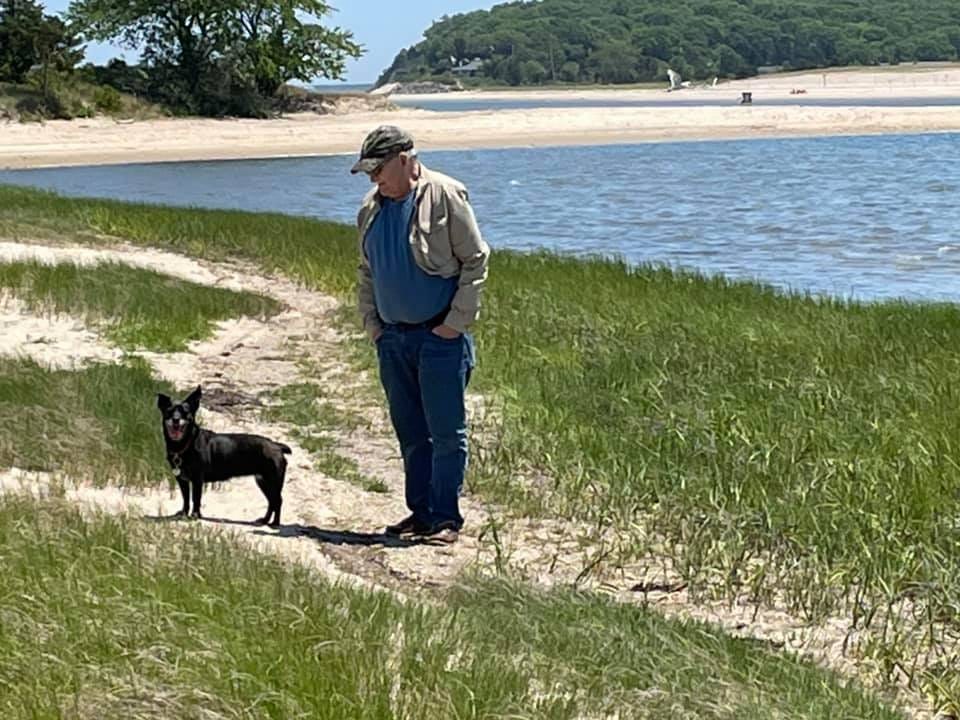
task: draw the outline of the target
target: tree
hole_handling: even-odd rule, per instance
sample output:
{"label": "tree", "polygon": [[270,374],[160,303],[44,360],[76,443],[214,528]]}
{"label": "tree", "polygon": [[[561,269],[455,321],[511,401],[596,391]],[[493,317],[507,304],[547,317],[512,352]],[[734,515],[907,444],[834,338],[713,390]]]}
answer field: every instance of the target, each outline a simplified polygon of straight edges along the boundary
{"label": "tree", "polygon": [[307,81],[320,77],[341,78],[347,57],[359,57],[363,49],[353,41],[352,33],[338,28],[327,28],[313,21],[329,13],[330,7],[321,0],[98,0],[73,0],[68,15],[87,29],[86,39],[118,42],[130,48],[141,48],[144,62],[172,85],[164,83],[167,93],[181,94],[189,109],[195,109],[203,103],[203,86],[225,82],[247,86],[265,96],[272,95],[281,84],[292,79]]}
{"label": "tree", "polygon": [[339,28],[328,29],[318,24],[305,22],[299,18],[302,12],[319,18],[330,10],[326,3],[315,0],[259,0],[236,3],[237,32],[239,45],[246,50],[240,54],[250,64],[257,87],[261,94],[271,97],[284,82],[295,79],[307,81],[319,77],[337,79],[343,75],[346,57],[359,57],[362,49],[352,41],[352,34]]}
{"label": "tree", "polygon": [[72,19],[87,29],[85,35],[88,40],[115,41],[131,49],[143,48],[142,57],[147,65],[161,68],[165,75],[171,68],[170,78],[179,87],[169,87],[168,94],[174,98],[182,89],[188,96],[195,95],[205,73],[211,68],[215,54],[226,50],[231,44],[223,32],[230,27],[229,14],[232,2],[208,2],[201,0],[178,0],[174,2],[163,2],[159,0],[79,0],[71,4],[68,12]]}
{"label": "tree", "polygon": [[83,50],[78,47],[80,40],[63,21],[56,17],[44,15],[41,6],[32,0],[8,0],[0,3],[0,78],[16,83],[23,83],[32,68],[39,66],[44,97],[49,101],[51,73],[70,72],[83,59]]}
{"label": "tree", "polygon": [[560,78],[567,82],[575,82],[579,80],[580,74],[580,67],[578,63],[573,61],[567,61],[560,67]]}
{"label": "tree", "polygon": [[952,60],[956,58],[956,51],[950,40],[949,36],[945,30],[935,30],[927,33],[916,38],[916,59],[919,61],[930,61],[944,59],[948,59]]}
{"label": "tree", "polygon": [[34,45],[39,63],[41,67],[41,84],[44,97],[49,100],[50,96],[50,85],[51,73],[60,72],[71,72],[76,65],[83,59],[84,51],[79,46],[81,42],[77,35],[72,32],[63,21],[55,17],[45,16],[42,21],[34,38]]}
{"label": "tree", "polygon": [[520,68],[520,72],[522,80],[525,84],[541,84],[547,76],[547,70],[542,63],[533,60],[529,60],[522,63]]}
{"label": "tree", "polygon": [[717,73],[723,77],[741,77],[747,75],[752,70],[740,55],[729,46],[725,44],[721,44],[715,50],[717,61]]}
{"label": "tree", "polygon": [[15,83],[23,83],[30,69],[39,62],[35,39],[40,31],[44,21],[42,6],[33,0],[6,0],[0,3],[0,78]]}
{"label": "tree", "polygon": [[600,47],[589,58],[590,65],[596,75],[597,80],[604,83],[628,83],[637,81],[636,65],[638,58],[638,54],[634,48],[625,43],[611,43]]}

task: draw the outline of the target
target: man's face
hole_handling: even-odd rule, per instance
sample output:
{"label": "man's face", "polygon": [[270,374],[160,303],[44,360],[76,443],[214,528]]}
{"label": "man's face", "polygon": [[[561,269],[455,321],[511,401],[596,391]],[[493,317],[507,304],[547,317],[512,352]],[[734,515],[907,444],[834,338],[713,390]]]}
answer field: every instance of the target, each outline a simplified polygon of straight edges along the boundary
{"label": "man's face", "polygon": [[413,186],[412,175],[412,164],[415,160],[405,154],[396,154],[389,157],[377,168],[368,174],[372,182],[376,183],[381,195],[392,199],[401,199],[409,193]]}

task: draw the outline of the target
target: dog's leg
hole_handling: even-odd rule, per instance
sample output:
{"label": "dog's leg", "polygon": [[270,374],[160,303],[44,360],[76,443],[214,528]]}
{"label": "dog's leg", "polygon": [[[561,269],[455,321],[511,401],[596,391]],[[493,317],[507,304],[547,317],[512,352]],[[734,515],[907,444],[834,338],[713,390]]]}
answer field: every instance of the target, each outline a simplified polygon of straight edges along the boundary
{"label": "dog's leg", "polygon": [[201,512],[201,500],[203,488],[203,481],[202,477],[190,479],[192,491],[193,507],[192,516],[198,519],[202,517]]}
{"label": "dog's leg", "polygon": [[189,482],[181,477],[177,477],[177,482],[181,492],[183,504],[181,510],[174,516],[179,517],[186,517],[189,513]]}
{"label": "dog's leg", "polygon": [[255,477],[257,485],[267,500],[268,506],[265,516],[261,518],[257,518],[254,522],[259,525],[261,525],[269,523],[271,517],[273,506],[273,501],[270,490],[270,485],[263,475],[257,474]]}
{"label": "dog's leg", "polygon": [[282,503],[282,492],[285,480],[286,463],[281,457],[281,463],[279,464],[277,481],[275,486],[274,515],[271,527],[280,527],[280,518]]}

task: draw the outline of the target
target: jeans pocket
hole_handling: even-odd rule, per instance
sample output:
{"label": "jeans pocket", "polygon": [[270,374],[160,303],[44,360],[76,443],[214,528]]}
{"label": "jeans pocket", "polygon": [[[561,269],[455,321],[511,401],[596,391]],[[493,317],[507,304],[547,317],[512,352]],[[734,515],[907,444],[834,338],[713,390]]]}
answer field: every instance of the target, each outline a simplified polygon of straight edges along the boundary
{"label": "jeans pocket", "polygon": [[430,330],[428,333],[430,337],[441,343],[452,345],[460,343],[463,340],[464,336],[462,333],[452,338],[448,338],[441,336]]}

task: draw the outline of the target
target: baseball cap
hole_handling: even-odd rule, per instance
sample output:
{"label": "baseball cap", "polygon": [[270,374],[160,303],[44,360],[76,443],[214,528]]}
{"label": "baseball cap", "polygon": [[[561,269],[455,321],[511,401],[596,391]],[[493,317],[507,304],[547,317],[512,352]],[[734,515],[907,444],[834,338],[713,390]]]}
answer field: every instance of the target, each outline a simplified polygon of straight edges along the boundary
{"label": "baseball cap", "polygon": [[369,133],[363,142],[360,152],[360,157],[350,170],[353,175],[359,172],[373,172],[384,160],[397,153],[411,150],[414,145],[412,136],[398,127],[390,125],[382,125]]}

